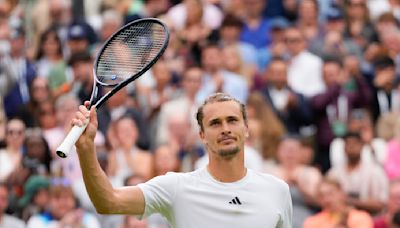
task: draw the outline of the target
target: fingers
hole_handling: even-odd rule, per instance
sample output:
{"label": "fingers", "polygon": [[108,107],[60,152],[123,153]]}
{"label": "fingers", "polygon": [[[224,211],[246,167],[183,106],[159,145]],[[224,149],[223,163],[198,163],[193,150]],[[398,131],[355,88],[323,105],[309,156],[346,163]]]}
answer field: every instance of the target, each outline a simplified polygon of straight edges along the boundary
{"label": "fingers", "polygon": [[90,112],[87,107],[88,107],[89,103],[90,102],[85,102],[85,104],[84,105],[80,105],[78,109],[79,111],[76,112],[75,117],[72,121],[72,125],[81,127],[84,126],[87,121],[90,117]]}

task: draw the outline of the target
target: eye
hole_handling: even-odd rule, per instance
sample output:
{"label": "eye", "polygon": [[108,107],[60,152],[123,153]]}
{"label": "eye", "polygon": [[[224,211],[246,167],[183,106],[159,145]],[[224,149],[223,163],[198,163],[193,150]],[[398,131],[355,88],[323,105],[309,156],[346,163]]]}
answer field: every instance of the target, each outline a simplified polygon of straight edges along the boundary
{"label": "eye", "polygon": [[230,118],[229,117],[228,122],[233,123],[237,122],[239,120],[235,118]]}
{"label": "eye", "polygon": [[221,122],[217,121],[212,121],[212,123],[211,121],[209,125],[212,126],[216,126]]}

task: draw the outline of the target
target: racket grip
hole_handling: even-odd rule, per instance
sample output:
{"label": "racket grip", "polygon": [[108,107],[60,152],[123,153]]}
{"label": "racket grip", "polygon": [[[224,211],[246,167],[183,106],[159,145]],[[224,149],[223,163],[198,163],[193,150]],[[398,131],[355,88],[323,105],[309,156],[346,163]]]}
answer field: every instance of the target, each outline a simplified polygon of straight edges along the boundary
{"label": "racket grip", "polygon": [[89,121],[89,118],[84,124],[84,125],[80,127],[78,126],[73,126],[71,130],[70,130],[68,134],[63,141],[61,145],[57,148],[56,153],[59,157],[64,158],[66,158],[70,152],[72,148],[75,144],[86,128]]}

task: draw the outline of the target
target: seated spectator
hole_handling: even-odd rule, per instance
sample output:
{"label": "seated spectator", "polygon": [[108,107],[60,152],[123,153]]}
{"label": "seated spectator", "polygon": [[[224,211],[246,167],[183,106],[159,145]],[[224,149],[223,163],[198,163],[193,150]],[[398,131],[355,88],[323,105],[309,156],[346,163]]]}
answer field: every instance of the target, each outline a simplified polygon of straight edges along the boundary
{"label": "seated spectator", "polygon": [[[14,81],[14,83],[6,84],[8,88],[4,88],[9,93],[5,93],[3,102],[7,117],[11,118],[15,117],[19,107],[27,103],[30,99],[29,94],[29,87],[32,81],[36,76],[36,71],[33,64],[27,59],[26,50],[25,34],[22,28],[17,28],[10,31],[9,37],[7,37],[7,40],[1,40],[4,42],[8,42],[10,48],[9,53],[5,53],[1,55],[1,68],[2,73],[1,77],[8,78],[12,77],[11,81]],[[1,83],[4,83],[3,78]]]}
{"label": "seated spectator", "polygon": [[323,91],[325,87],[321,73],[322,67],[322,60],[317,56],[309,52],[306,48],[306,41],[304,36],[299,28],[294,27],[290,27],[285,30],[285,41],[290,58],[290,63],[288,67],[288,84],[294,91],[303,95],[307,97],[311,97]]}
{"label": "seated spectator", "polygon": [[12,119],[8,121],[6,128],[6,148],[0,150],[0,182],[3,182],[7,180],[10,174],[20,166],[22,160],[22,156],[23,144],[25,137],[25,124],[19,119]]}
{"label": "seated spectator", "polygon": [[40,115],[39,110],[39,106],[41,103],[52,99],[52,93],[49,86],[48,79],[44,77],[35,77],[32,82],[29,88],[30,99],[29,102],[19,107],[18,111],[16,115],[19,118],[23,120],[27,127],[39,127],[38,116]]}
{"label": "seated spectator", "polygon": [[243,13],[242,17],[243,19],[244,25],[241,32],[241,38],[240,36],[241,41],[248,43],[252,45],[257,49],[259,49],[269,45],[271,41],[270,35],[270,24],[268,19],[263,15],[263,11],[265,8],[267,3],[263,0],[243,0]]}
{"label": "seated spectator", "polygon": [[24,221],[28,221],[31,216],[45,212],[47,208],[49,201],[49,189],[50,181],[46,177],[38,175],[33,175],[25,182],[23,190],[24,194],[18,201],[18,207],[23,210],[21,212],[21,217]]}
{"label": "seated spectator", "polygon": [[100,224],[95,216],[85,211],[81,208],[79,206],[69,182],[65,182],[66,179],[53,179],[49,191],[50,197],[48,207],[45,212],[34,215],[28,220],[27,224],[27,228],[35,228],[40,227],[44,228],[57,227],[63,227],[67,226],[76,227],[83,227],[100,228]]}
{"label": "seated spectator", "polygon": [[[387,144],[385,140],[377,137],[374,134],[373,124],[371,116],[366,109],[353,109],[350,114],[347,126],[347,131],[353,131],[360,132],[362,140],[364,144],[362,151],[361,158],[363,161],[374,162],[382,166],[384,165],[387,155]],[[344,149],[344,143],[343,138],[339,137],[333,140],[330,146],[330,160],[332,166],[339,166],[343,165],[347,163],[345,154]]]}
{"label": "seated spectator", "polygon": [[[67,80],[66,75],[66,69],[67,65],[63,57],[63,45],[61,40],[58,34],[57,28],[51,27],[45,31],[41,34],[39,42],[39,49],[35,57],[36,63],[37,72],[38,76],[46,78],[49,80],[49,84],[52,89],[56,88]],[[58,74],[53,74],[57,71],[61,72]]]}
{"label": "seated spectator", "polygon": [[197,102],[202,103],[208,95],[217,92],[222,92],[227,93],[231,95],[235,98],[242,102],[246,102],[249,90],[246,82],[243,77],[231,72],[225,70],[223,67],[222,51],[220,47],[214,44],[210,44],[203,48],[202,55],[202,67],[204,71],[203,83],[197,95]]}
{"label": "seated spectator", "polygon": [[256,72],[257,70],[255,65],[247,64],[241,59],[240,53],[237,47],[233,45],[225,45],[222,50],[222,54],[224,55],[221,57],[225,60],[224,63],[224,68],[229,71],[237,74],[243,77],[243,78],[247,83],[248,88],[253,88],[253,85],[255,80]]}
{"label": "seated spectator", "polygon": [[374,61],[375,75],[373,81],[374,90],[372,107],[374,120],[375,122],[379,116],[392,111],[396,112],[400,112],[399,100],[400,102],[400,94],[396,86],[396,73],[395,64],[393,60],[388,56],[376,57]]}
{"label": "seated spectator", "polygon": [[271,60],[269,67],[265,72],[263,76],[265,78],[266,84],[260,89],[267,101],[271,106],[276,114],[285,126],[286,130],[290,133],[299,135],[301,127],[306,126],[312,122],[312,114],[309,105],[304,96],[294,91],[292,87],[288,83],[288,63],[283,59],[278,57]]}
{"label": "seated spectator", "polygon": [[366,212],[352,208],[351,205],[346,204],[347,197],[345,192],[337,181],[329,179],[322,179],[317,188],[317,194],[319,197],[322,211],[306,219],[303,226],[305,228],[337,227],[360,228],[373,228],[373,221],[370,215]]}
{"label": "seated spectator", "polygon": [[[145,219],[139,220],[136,216],[124,215],[121,222],[118,227],[123,228],[130,228],[134,227],[139,228],[143,227],[144,228],[149,227],[162,228],[166,228],[170,227],[167,220],[164,217],[157,213],[152,215]],[[146,181],[145,180],[144,178],[138,175],[132,175],[128,177],[127,177],[124,182],[124,186],[135,186]],[[169,169],[168,171],[173,171],[173,169]],[[166,171],[167,169],[163,170]]]}
{"label": "seated spectator", "polygon": [[202,19],[203,24],[212,29],[217,29],[220,25],[223,18],[223,15],[220,9],[216,6],[210,3],[201,3],[204,1],[198,0],[185,0],[180,3],[170,8],[167,13],[167,19],[171,21],[172,25],[175,29],[180,30],[184,27],[191,12],[189,9],[188,5],[198,4],[202,4],[203,10]]}
{"label": "seated spectator", "polygon": [[278,117],[274,112],[271,106],[267,102],[261,93],[257,92],[254,92],[249,95],[246,106],[247,110],[249,130],[250,134],[247,140],[247,144],[253,148],[260,153],[265,163],[276,160],[276,151],[278,147],[280,141],[282,137],[287,132],[283,124]]}
{"label": "seated spectator", "polygon": [[364,107],[369,104],[371,95],[367,84],[363,78],[359,76],[351,77],[354,75],[349,75],[343,68],[343,64],[340,58],[336,56],[330,56],[325,58],[323,65],[323,76],[325,87],[323,91],[318,93],[312,97],[310,103],[314,112],[316,127],[317,125],[317,137],[316,135],[318,152],[316,154],[316,164],[325,172],[330,168],[331,164],[329,154],[329,148],[334,137],[341,137],[346,131],[346,125],[351,109]]}
{"label": "seated spectator", "polygon": [[232,14],[226,14],[219,29],[220,42],[223,47],[230,45],[236,47],[239,53],[239,56],[244,63],[253,65],[257,63],[257,50],[251,44],[241,41],[240,40],[240,34],[244,25],[242,21],[237,17]]}
{"label": "seated spectator", "polygon": [[294,136],[285,136],[280,143],[277,152],[277,165],[266,170],[266,172],[278,177],[285,181],[289,186],[293,204],[293,227],[301,227],[305,219],[314,213],[311,207],[316,204],[317,185],[322,177],[320,171],[309,165],[302,164],[301,157],[302,156],[301,149],[301,143],[299,138]]}
{"label": "seated spectator", "polygon": [[[184,73],[181,83],[181,89],[178,93],[177,98],[166,102],[162,105],[159,116],[158,128],[157,133],[157,144],[162,144],[168,142],[170,142],[171,138],[169,130],[170,130],[171,119],[175,119],[180,118],[181,122],[186,121],[185,127],[187,126],[182,133],[192,137],[198,138],[198,130],[197,123],[194,117],[198,106],[198,104],[196,100],[196,96],[200,88],[202,80],[203,73],[201,69],[197,67],[189,67]],[[181,110],[182,115],[176,112],[177,109]]]}
{"label": "seated spectator", "polygon": [[110,140],[113,145],[109,155],[109,162],[110,178],[114,179],[115,186],[122,186],[124,180],[128,175],[136,174],[148,179],[152,177],[152,154],[148,151],[139,149],[136,145],[138,138],[138,129],[135,121],[128,116],[123,116],[114,123],[113,128],[110,128],[110,133],[114,138]]}
{"label": "seated spectator", "polygon": [[394,126],[395,126],[395,132],[393,138],[388,142],[387,149],[387,157],[384,163],[384,166],[386,174],[390,180],[397,178],[400,178],[400,155],[399,157],[400,151],[400,119],[398,118]]}
{"label": "seated spectator", "polygon": [[[136,100],[131,97],[129,93],[128,88],[124,87],[115,94],[108,99],[103,107],[99,109],[97,113],[99,121],[99,130],[104,134],[102,135],[107,135],[108,128],[110,127],[110,122],[116,121],[123,116],[127,115],[134,119],[137,124],[140,133],[138,136],[137,146],[142,149],[146,150],[150,148],[149,130],[148,123],[144,117],[143,110],[139,110],[135,104]],[[105,88],[103,92],[104,94],[110,91],[112,88]]]}
{"label": "seated spectator", "polygon": [[179,172],[180,170],[180,162],[179,158],[178,153],[175,148],[170,145],[166,144],[162,144],[164,145],[159,145],[154,152],[154,176],[164,175],[168,172]]}
{"label": "seated spectator", "polygon": [[333,167],[328,171],[327,176],[338,180],[344,191],[348,195],[347,202],[352,206],[373,213],[378,213],[382,210],[387,199],[388,187],[388,180],[381,166],[375,163],[370,162],[366,162],[361,159],[361,154],[364,143],[363,142],[360,133],[356,132],[348,132],[344,137],[345,146],[344,146],[347,162],[344,166]]}
{"label": "seated spectator", "polygon": [[387,228],[391,227],[390,225],[395,218],[395,216],[400,210],[400,181],[399,179],[395,179],[390,182],[389,187],[389,194],[385,209],[382,214],[378,215],[374,220],[374,228]]}
{"label": "seated spectator", "polygon": [[4,183],[0,182],[0,227],[9,228],[7,227],[18,228],[23,228],[25,227],[25,223],[21,220],[13,216],[6,214],[6,211],[8,207],[9,193],[7,186]]}

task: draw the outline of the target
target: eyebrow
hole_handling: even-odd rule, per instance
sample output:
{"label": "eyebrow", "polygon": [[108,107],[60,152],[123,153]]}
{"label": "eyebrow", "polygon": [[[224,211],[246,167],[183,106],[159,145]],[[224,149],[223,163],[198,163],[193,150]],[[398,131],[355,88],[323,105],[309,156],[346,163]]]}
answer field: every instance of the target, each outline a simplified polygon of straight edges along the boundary
{"label": "eyebrow", "polygon": [[[209,124],[216,123],[217,123],[221,121],[221,118],[214,118],[216,119],[212,119],[208,122]],[[236,116],[229,116],[225,117],[227,120],[238,120],[240,119]]]}

